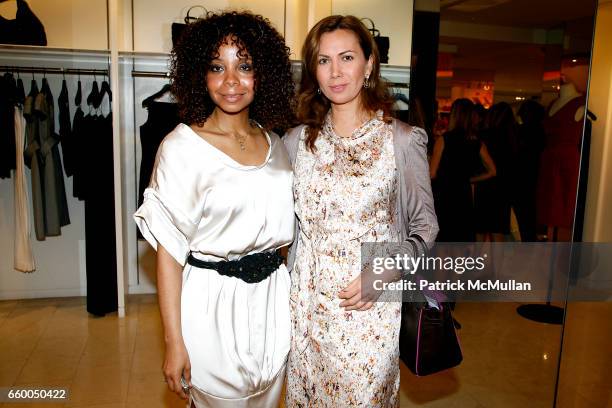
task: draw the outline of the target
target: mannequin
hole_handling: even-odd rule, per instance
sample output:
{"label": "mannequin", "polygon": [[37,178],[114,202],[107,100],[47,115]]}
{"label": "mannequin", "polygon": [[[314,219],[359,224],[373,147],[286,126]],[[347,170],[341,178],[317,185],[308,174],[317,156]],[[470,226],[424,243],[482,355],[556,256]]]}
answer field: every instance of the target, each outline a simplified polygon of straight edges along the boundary
{"label": "mannequin", "polygon": [[575,207],[580,159],[580,149],[585,111],[585,98],[577,89],[574,83],[563,77],[559,96],[550,106],[547,116],[543,123],[546,135],[546,142],[542,155],[538,182],[537,203],[538,223],[547,227],[547,240],[552,241],[570,241]]}
{"label": "mannequin", "polygon": [[[570,101],[575,98],[582,96],[582,94],[576,89],[575,85],[571,82],[565,82],[560,87],[560,92],[559,96],[552,104],[549,111],[549,117],[553,116],[564,106]],[[577,123],[583,119],[585,111],[585,105],[583,105],[577,109],[574,117]]]}

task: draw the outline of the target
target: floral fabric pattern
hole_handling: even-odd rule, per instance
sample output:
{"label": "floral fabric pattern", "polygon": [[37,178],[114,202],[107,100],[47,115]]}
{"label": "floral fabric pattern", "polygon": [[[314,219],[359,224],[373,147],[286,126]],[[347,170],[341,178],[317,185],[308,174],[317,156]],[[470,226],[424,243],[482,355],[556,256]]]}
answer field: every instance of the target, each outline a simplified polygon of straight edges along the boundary
{"label": "floral fabric pattern", "polygon": [[401,312],[401,303],[376,303],[369,311],[347,311],[339,306],[338,293],[360,274],[361,242],[390,242],[399,240],[399,232],[392,225],[397,196],[397,182],[391,125],[382,121],[380,114],[355,130],[350,138],[342,138],[335,134],[329,114],[316,142],[316,152],[307,151],[302,135],[294,167],[294,198],[301,227],[291,285],[292,343],[288,366],[287,407],[398,407],[399,378],[398,341]]}

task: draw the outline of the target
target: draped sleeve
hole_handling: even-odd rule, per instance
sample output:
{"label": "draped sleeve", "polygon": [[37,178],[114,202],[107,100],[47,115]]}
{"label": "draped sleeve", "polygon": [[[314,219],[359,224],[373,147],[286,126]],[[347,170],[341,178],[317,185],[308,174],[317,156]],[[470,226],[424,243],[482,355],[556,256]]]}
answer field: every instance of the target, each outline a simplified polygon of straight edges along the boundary
{"label": "draped sleeve", "polygon": [[184,266],[190,250],[190,242],[197,230],[198,224],[202,217],[203,198],[198,185],[202,176],[189,152],[194,149],[189,143],[193,141],[182,139],[179,133],[170,133],[164,140],[158,150],[149,186],[145,189],[143,203],[134,216],[135,221],[142,234],[156,251],[159,244],[165,248],[178,263]]}
{"label": "draped sleeve", "polygon": [[[292,168],[294,168],[300,141],[306,125],[300,125],[288,131],[282,138],[290,160]],[[299,236],[299,221],[296,216],[295,221],[294,237],[292,245],[289,247],[287,259],[287,268],[290,273],[293,268]]]}
{"label": "draped sleeve", "polygon": [[396,221],[403,241],[411,246],[402,245],[402,252],[416,255],[426,251],[432,247],[439,229],[434,206],[427,156],[427,134],[423,129],[410,126],[398,120],[393,121],[395,159],[398,172],[399,193],[396,208]]}

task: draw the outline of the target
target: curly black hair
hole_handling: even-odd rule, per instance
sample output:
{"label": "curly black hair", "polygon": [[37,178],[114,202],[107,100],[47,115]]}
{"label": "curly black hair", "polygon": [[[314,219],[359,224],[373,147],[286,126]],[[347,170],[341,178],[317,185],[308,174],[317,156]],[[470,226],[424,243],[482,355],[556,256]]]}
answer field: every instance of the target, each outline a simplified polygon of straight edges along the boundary
{"label": "curly black hair", "polygon": [[247,12],[208,13],[206,17],[187,25],[178,42],[174,47],[171,54],[171,78],[172,92],[177,100],[181,120],[189,125],[195,124],[201,127],[216,107],[205,88],[206,78],[212,60],[218,57],[218,48],[229,38],[238,46],[240,54],[247,54],[252,58],[255,78],[255,97],[249,108],[249,117],[268,129],[286,129],[294,123],[294,84],[291,73],[290,52],[279,32],[272,26],[267,18]]}

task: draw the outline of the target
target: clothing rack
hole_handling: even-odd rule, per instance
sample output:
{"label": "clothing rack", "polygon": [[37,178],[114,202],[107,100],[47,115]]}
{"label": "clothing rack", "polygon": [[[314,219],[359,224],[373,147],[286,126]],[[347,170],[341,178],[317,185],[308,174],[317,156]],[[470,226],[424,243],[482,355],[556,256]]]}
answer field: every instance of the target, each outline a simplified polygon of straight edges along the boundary
{"label": "clothing rack", "polygon": [[143,71],[133,70],[132,73],[132,77],[138,77],[159,78],[169,78],[170,75],[169,72],[161,72],[147,71]]}
{"label": "clothing rack", "polygon": [[405,83],[387,82],[387,87],[392,88],[409,89],[409,84]]}
{"label": "clothing rack", "polygon": [[87,69],[65,68],[34,67],[12,66],[0,66],[0,71],[14,73],[21,73],[44,74],[81,75],[106,76],[110,75],[108,69]]}

